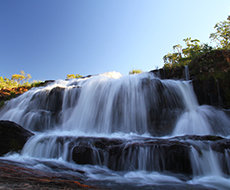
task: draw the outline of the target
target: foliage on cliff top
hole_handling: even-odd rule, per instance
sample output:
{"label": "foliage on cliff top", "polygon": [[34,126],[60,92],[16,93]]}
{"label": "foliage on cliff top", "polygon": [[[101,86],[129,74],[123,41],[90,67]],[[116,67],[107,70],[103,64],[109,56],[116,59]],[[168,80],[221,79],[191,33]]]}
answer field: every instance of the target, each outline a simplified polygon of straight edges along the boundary
{"label": "foliage on cliff top", "polygon": [[82,75],[78,74],[68,74],[66,78],[67,79],[75,78],[79,78],[84,77]]}
{"label": "foliage on cliff top", "polygon": [[219,49],[230,49],[230,14],[227,19],[228,20],[221,21],[217,23],[214,27],[216,30],[216,32],[210,34],[210,39],[216,43],[216,48]]}
{"label": "foliage on cliff top", "polygon": [[201,56],[196,58],[189,63],[190,74],[194,76],[199,79],[207,79],[212,77],[219,80],[220,79],[229,79],[226,81],[230,82],[230,50],[214,50],[212,51],[207,53]]}
{"label": "foliage on cliff top", "polygon": [[13,74],[11,78],[4,77],[0,76],[0,90],[4,88],[8,89],[12,88],[23,87],[35,87],[40,85],[41,81],[34,81],[30,83],[31,82],[27,82],[30,81],[28,80],[32,78],[30,74],[25,74],[25,72],[21,70],[20,73],[21,74]]}
{"label": "foliage on cliff top", "polygon": [[130,71],[129,70],[129,74],[138,74],[144,72],[140,69],[134,69]]}
{"label": "foliage on cliff top", "polygon": [[227,20],[219,22],[214,26],[214,29],[216,29],[216,33],[211,33],[209,39],[210,37],[211,41],[217,43],[214,47],[204,43],[201,43],[200,40],[196,39],[187,38],[182,41],[184,41],[186,46],[184,48],[179,44],[173,46],[173,53],[169,53],[163,57],[164,63],[164,69],[167,69],[179,67],[187,65],[193,60],[205,54],[214,50],[226,50],[230,49],[230,16],[228,16]]}
{"label": "foliage on cliff top", "polygon": [[29,74],[26,75],[24,71],[20,71],[20,74],[13,74],[11,78],[11,79],[4,77],[0,76],[0,107],[4,105],[5,101],[9,100],[27,91],[33,87],[35,87],[42,86],[44,83],[40,81],[34,81],[30,83],[30,82],[27,81],[31,78],[31,75]]}

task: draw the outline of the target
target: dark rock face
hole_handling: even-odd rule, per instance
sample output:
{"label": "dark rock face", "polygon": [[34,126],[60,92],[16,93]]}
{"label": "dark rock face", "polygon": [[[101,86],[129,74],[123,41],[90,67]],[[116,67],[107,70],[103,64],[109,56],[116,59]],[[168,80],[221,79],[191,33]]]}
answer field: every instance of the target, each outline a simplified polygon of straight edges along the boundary
{"label": "dark rock face", "polygon": [[186,144],[177,142],[170,141],[159,140],[155,141],[131,143],[130,144],[117,147],[111,147],[109,151],[109,156],[108,167],[113,170],[123,171],[142,170],[164,172],[162,171],[167,171],[176,173],[191,174],[192,170],[189,155],[190,147]]}
{"label": "dark rock face", "polygon": [[174,88],[158,79],[143,79],[142,84],[142,90],[145,96],[145,101],[147,109],[147,114],[148,130],[153,136],[162,136],[171,134],[178,116],[179,115],[181,114],[184,108],[184,105],[180,97],[181,95],[176,88]]}
{"label": "dark rock face", "polygon": [[131,171],[136,170],[159,171],[168,171],[176,173],[191,174],[192,170],[190,160],[190,145],[182,142],[177,141],[159,140],[150,140],[134,142],[117,139],[93,138],[80,138],[76,141],[80,141],[79,145],[74,147],[72,153],[72,158],[75,163],[80,164],[102,165],[106,166],[111,169],[117,171]]}
{"label": "dark rock face", "polygon": [[211,147],[213,147],[211,148],[217,152],[225,154],[226,149],[227,150],[230,150],[230,140],[228,139],[224,139],[222,140],[221,140],[215,143],[212,143]]}
{"label": "dark rock face", "polygon": [[[228,109],[230,108],[230,50],[216,50],[205,54],[197,58],[196,58],[188,64],[189,70],[190,80],[192,80],[195,94],[196,94],[198,101],[200,105],[204,104],[211,105],[223,108]],[[162,79],[174,79],[178,80],[185,79],[185,68],[182,66],[177,66],[179,67],[164,70],[162,69],[149,71],[157,76]]]}
{"label": "dark rock face", "polygon": [[13,122],[9,121],[5,121],[1,120],[0,123],[0,156],[2,156],[7,153],[11,151],[20,151],[23,147],[26,142],[30,137],[34,135],[33,133],[23,128],[19,125]]}
{"label": "dark rock face", "polygon": [[179,66],[181,67],[178,67],[170,69],[164,70],[166,69],[161,69],[151,70],[150,72],[154,74],[156,76],[161,79],[173,79],[175,80],[186,79],[185,74],[185,70],[183,66]]}
{"label": "dark rock face", "polygon": [[74,147],[73,152],[73,156],[72,158],[76,163],[81,164],[89,164],[93,165],[98,163],[95,163],[93,157],[94,157],[93,155],[94,153],[92,148],[91,147],[83,146],[76,146],[78,147]]}
{"label": "dark rock face", "polygon": [[230,50],[217,50],[208,53],[200,57],[193,60],[189,65],[190,69],[190,73],[193,77],[193,82],[194,90],[197,96],[197,98],[200,104],[206,104],[224,108],[230,108]]}
{"label": "dark rock face", "polygon": [[223,106],[221,99],[220,95],[219,97],[218,95],[217,82],[214,78],[211,78],[203,81],[198,79],[193,80],[194,91],[197,96],[198,101],[200,105],[204,104],[211,105],[219,107]]}
{"label": "dark rock face", "polygon": [[[60,118],[59,115],[62,109],[63,98],[65,89],[61,87],[55,87],[50,91],[48,90],[40,91],[34,94],[30,101],[26,110],[25,111],[25,115],[28,113],[32,113],[34,109],[36,112],[37,119],[34,119],[33,123],[30,124],[32,130],[36,131],[40,131],[44,130],[42,128],[46,129],[49,127],[53,128],[54,124],[58,123]],[[24,123],[28,121],[24,121],[23,125],[27,126],[28,124]]]}
{"label": "dark rock face", "polygon": [[34,94],[28,106],[28,111],[34,108],[44,110],[49,111],[55,114],[57,114],[61,111],[62,107],[63,96],[64,92],[64,88],[59,87],[55,87],[57,88],[54,88],[50,91],[39,91],[39,92]]}
{"label": "dark rock face", "polygon": [[105,166],[115,171],[130,171],[141,170],[163,172],[170,172],[183,174],[189,176],[193,175],[192,154],[191,148],[194,148],[202,159],[204,152],[212,150],[216,154],[218,154],[218,158],[220,161],[223,172],[229,175],[230,170],[229,169],[230,160],[228,159],[230,156],[230,140],[219,136],[213,136],[209,135],[205,136],[186,135],[184,136],[174,137],[166,139],[152,138],[138,139],[134,140],[114,139],[100,138],[86,137],[88,138],[81,137],[71,140],[77,142],[74,146],[72,153],[72,160],[78,164],[87,164]]}

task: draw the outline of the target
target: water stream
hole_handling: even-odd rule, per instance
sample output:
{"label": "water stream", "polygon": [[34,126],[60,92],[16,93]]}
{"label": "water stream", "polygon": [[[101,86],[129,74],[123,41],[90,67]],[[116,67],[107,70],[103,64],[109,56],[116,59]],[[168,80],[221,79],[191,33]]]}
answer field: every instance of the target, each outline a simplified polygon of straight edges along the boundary
{"label": "water stream", "polygon": [[[230,151],[227,146],[230,142],[229,136],[230,132],[230,118],[221,110],[210,106],[198,104],[192,85],[190,81],[161,80],[149,72],[136,75],[123,76],[115,71],[87,78],[65,80],[59,80],[45,87],[34,88],[7,103],[0,111],[0,120],[11,120],[36,134],[28,140],[20,154],[7,154],[4,158],[19,162],[33,168],[55,172],[67,173],[79,176],[92,184],[115,189],[152,189],[156,188],[165,189],[230,189],[230,163],[229,159]],[[83,170],[84,174],[72,171]]]}

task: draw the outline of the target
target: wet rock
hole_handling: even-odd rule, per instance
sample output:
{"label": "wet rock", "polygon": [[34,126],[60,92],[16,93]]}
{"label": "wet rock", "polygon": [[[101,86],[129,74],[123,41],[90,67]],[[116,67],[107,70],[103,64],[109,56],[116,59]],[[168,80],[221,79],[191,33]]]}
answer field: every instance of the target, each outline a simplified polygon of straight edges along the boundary
{"label": "wet rock", "polygon": [[224,138],[220,136],[208,135],[199,136],[197,135],[185,135],[183,136],[174,137],[171,139],[183,140],[187,140],[202,141],[215,141],[224,140]]}
{"label": "wet rock", "polygon": [[72,155],[72,160],[78,164],[82,164],[101,165],[107,165],[109,153],[111,148],[114,147],[120,147],[123,142],[123,140],[117,139],[97,138],[83,137],[79,137],[73,141],[78,145],[73,148]]}
{"label": "wet rock", "polygon": [[143,137],[124,139],[116,138],[94,137],[78,137],[70,136],[48,137],[42,138],[38,143],[42,145],[44,151],[50,148],[49,142],[55,143],[52,146],[52,153],[48,157],[55,158],[59,158],[65,151],[67,161],[72,161],[78,164],[85,164],[105,166],[114,171],[129,171],[144,170],[152,172],[154,171],[161,172],[170,172],[176,174],[181,174],[189,177],[193,175],[193,161],[191,156],[193,148],[202,159],[204,153],[213,149],[214,154],[218,154],[218,159],[220,159],[222,164],[222,168],[227,168],[224,173],[229,174],[228,166],[230,163],[226,158],[230,157],[230,140],[219,136],[206,135],[206,136],[187,135],[168,138],[158,138],[148,137],[150,138]]}
{"label": "wet rock", "polygon": [[157,77],[161,79],[165,79],[165,69],[158,69],[150,71],[152,73]]}
{"label": "wet rock", "polygon": [[166,171],[177,173],[190,174],[192,172],[189,153],[190,149],[189,145],[178,141],[173,141],[157,140],[156,141],[136,143],[130,143],[128,146],[127,144],[123,147],[115,147],[111,148],[110,153],[110,159],[109,164],[110,162],[109,168],[114,170],[123,171],[138,170],[157,171],[161,172]]}
{"label": "wet rock", "polygon": [[[99,189],[106,189],[104,188],[97,188],[89,185],[85,185],[86,181],[85,181],[79,177],[71,175],[70,176],[67,172],[61,173],[50,172],[42,170],[32,169],[22,165],[20,165],[16,163],[3,160],[1,160],[0,163],[0,185],[1,189],[11,190],[12,189],[17,190],[21,189],[32,190],[36,190],[41,189],[45,190],[66,189],[70,190],[83,189],[87,190],[88,189],[94,189],[92,190]],[[82,171],[76,171],[74,172],[82,173]],[[56,168],[60,167],[61,166],[56,166]]]}
{"label": "wet rock", "polygon": [[230,150],[230,139],[222,139],[224,140],[220,140],[216,142],[211,144],[212,151],[213,150],[217,152],[222,153],[224,154],[226,150]]}
{"label": "wet rock", "polygon": [[146,109],[147,107],[146,113],[147,119],[148,131],[151,135],[156,136],[162,136],[171,134],[178,116],[182,113],[184,106],[177,89],[165,83],[158,79],[147,79],[147,78],[142,80],[142,92],[144,93],[145,99]]}
{"label": "wet rock", "polygon": [[[206,104],[228,109],[230,108],[230,90],[229,92],[230,84],[230,50],[215,50],[209,52],[194,59],[188,64],[190,80],[192,80],[195,94],[196,94],[198,101],[200,105]],[[175,67],[164,69],[164,77],[158,69],[149,72],[154,74],[162,79],[174,79],[178,80],[185,79],[185,70],[184,66],[179,66]]]}
{"label": "wet rock", "polygon": [[197,97],[199,104],[206,104],[210,105],[217,106],[217,107],[222,106],[220,102],[220,98],[218,95],[217,81],[212,77],[211,78],[204,80],[194,79],[193,82],[194,91]]}
{"label": "wet rock", "polygon": [[[60,115],[61,110],[62,112],[62,107],[64,92],[65,88],[60,87],[56,87],[51,90],[45,90],[39,91],[33,94],[33,96],[30,101],[25,111],[25,115],[29,116],[29,115],[33,117],[33,121],[29,125],[31,130],[36,131],[44,131],[45,129],[54,127],[55,124],[59,123]],[[28,126],[28,124],[26,120],[23,121],[27,124],[25,125]]]}
{"label": "wet rock", "polygon": [[25,129],[19,125],[13,122],[9,121],[5,121],[1,120],[0,123],[0,156],[2,156],[7,153],[11,151],[20,151],[23,147],[26,142],[30,137],[34,135],[33,133]]}
{"label": "wet rock", "polygon": [[40,91],[34,94],[33,97],[32,97],[27,109],[29,111],[35,108],[43,110],[49,111],[55,114],[59,113],[61,111],[62,107],[63,96],[65,88],[60,87],[56,87],[51,90],[52,91],[46,90]]}
{"label": "wet rock", "polygon": [[176,140],[173,141],[171,140],[158,139],[149,141],[148,139],[138,141],[134,140],[135,141],[127,140],[129,141],[114,139],[107,139],[103,138],[103,144],[100,138],[88,138],[88,141],[83,143],[81,141],[80,145],[74,147],[72,154],[73,161],[79,164],[103,165],[113,170],[118,171],[132,171],[137,170],[158,171],[160,172],[167,171],[176,173],[191,174],[192,170],[190,160],[190,145]]}
{"label": "wet rock", "polygon": [[60,87],[56,87],[54,88],[50,91],[46,101],[46,104],[45,104],[48,111],[50,111],[54,113],[58,113],[60,112],[62,108],[63,96],[65,88]]}
{"label": "wet rock", "polygon": [[77,164],[89,164],[93,165],[98,163],[95,163],[94,158],[94,152],[92,148],[91,147],[83,146],[76,146],[78,147],[74,147],[72,154],[73,155],[72,158]]}

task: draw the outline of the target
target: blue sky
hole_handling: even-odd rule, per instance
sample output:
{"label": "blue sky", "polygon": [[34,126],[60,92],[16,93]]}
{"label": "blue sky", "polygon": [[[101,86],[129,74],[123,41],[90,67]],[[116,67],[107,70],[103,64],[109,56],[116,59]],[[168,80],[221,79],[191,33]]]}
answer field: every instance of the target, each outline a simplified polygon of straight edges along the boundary
{"label": "blue sky", "polygon": [[156,0],[42,0],[36,1],[28,0],[0,0],[0,76],[4,76],[10,78],[12,74],[20,73],[20,69],[32,75],[32,80],[65,79],[68,74],[79,74],[83,75],[98,74],[111,71],[116,71],[126,75],[131,69],[141,69],[144,71],[149,71],[157,67],[163,67],[163,62],[162,57],[169,52],[172,52],[172,46],[179,43],[184,46],[183,39],[189,37],[198,39],[202,42],[210,42],[209,37],[210,33],[215,31],[213,27],[218,22],[226,19],[230,12],[230,0],[224,0]]}

